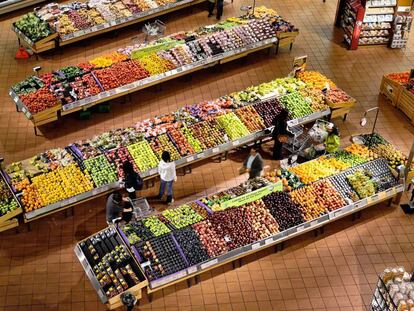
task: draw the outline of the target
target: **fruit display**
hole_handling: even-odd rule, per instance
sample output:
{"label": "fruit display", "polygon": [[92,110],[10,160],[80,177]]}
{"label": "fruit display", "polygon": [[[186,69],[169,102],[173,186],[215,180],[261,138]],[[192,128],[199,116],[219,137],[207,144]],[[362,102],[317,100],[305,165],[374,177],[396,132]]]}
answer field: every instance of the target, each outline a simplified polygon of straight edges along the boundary
{"label": "fruit display", "polygon": [[303,71],[298,74],[298,78],[303,81],[310,87],[311,87],[318,89],[322,89],[320,90],[327,88],[327,87],[332,88],[336,87],[335,83],[322,74],[318,72],[314,71]]}
{"label": "fruit display", "polygon": [[324,180],[315,183],[307,187],[312,188],[313,192],[317,197],[320,204],[324,206],[328,211],[333,211],[343,207],[347,204],[342,197],[336,190],[332,184],[329,180]]}
{"label": "fruit display", "polygon": [[144,219],[143,220],[143,224],[151,231],[153,235],[157,237],[171,232],[171,230],[156,216],[151,216]]}
{"label": "fruit display", "polygon": [[279,100],[281,104],[289,113],[292,119],[300,118],[308,115],[313,113],[313,112],[309,103],[305,100],[303,96],[298,93],[292,93],[281,97]]}
{"label": "fruit display", "polygon": [[[185,156],[196,153],[196,152],[189,142],[187,140],[186,136],[179,130],[174,128],[170,128],[169,130],[168,128],[168,134],[171,139],[178,150],[181,156]],[[202,151],[202,150],[198,144],[198,152]],[[190,137],[193,135],[187,135]]]}
{"label": "fruit display", "polygon": [[302,216],[305,221],[310,221],[323,215],[327,212],[327,211],[324,205],[322,205],[314,190],[311,186],[307,186],[291,192],[291,197],[294,203],[300,206],[302,212]]}
{"label": "fruit display", "polygon": [[23,103],[27,108],[30,113],[35,114],[45,110],[53,107],[59,104],[58,100],[50,90],[45,87],[43,87],[32,93],[26,94],[21,95],[20,98]]}
{"label": "fruit display", "polygon": [[351,145],[344,148],[345,151],[349,153],[353,154],[359,157],[368,161],[371,161],[377,158],[378,156],[371,150],[367,147],[363,145],[357,144],[351,144]]}
{"label": "fruit display", "polygon": [[360,169],[358,170],[357,170],[352,174],[347,175],[347,180],[358,195],[360,199],[362,199],[370,196],[376,194],[377,184],[372,180],[372,176],[370,172]]}
{"label": "fruit display", "polygon": [[87,172],[82,172],[76,164],[71,164],[65,167],[60,167],[53,171],[32,178],[32,184],[26,188],[23,192],[22,202],[27,212],[77,195],[93,189],[93,185],[90,177]]}
{"label": "fruit display", "polygon": [[121,245],[120,240],[114,228],[108,228],[95,235],[79,243],[78,246],[84,255],[101,287],[108,298],[111,298],[126,291],[130,288],[143,281],[144,277],[129,252],[124,245]]}
{"label": "fruit display", "polygon": [[125,235],[130,245],[135,245],[135,244],[149,240],[155,236],[148,227],[144,225],[142,220],[138,220],[129,223],[122,227],[121,229]]}
{"label": "fruit display", "polygon": [[19,206],[18,202],[16,200],[13,196],[13,194],[6,183],[2,177],[1,175],[0,178],[0,217],[3,216],[9,212],[16,210]]}
{"label": "fruit display", "polygon": [[409,72],[404,72],[400,73],[393,73],[387,74],[384,76],[391,80],[403,85],[407,83],[408,83],[410,74]]}
{"label": "fruit display", "polygon": [[173,161],[175,161],[181,158],[180,154],[175,146],[167,134],[162,134],[160,135],[155,137],[150,140],[150,145],[154,153],[158,158],[160,161],[163,152],[167,150],[170,154],[172,162]]}
{"label": "fruit display", "polygon": [[202,142],[194,136],[192,129],[191,129],[187,127],[184,127],[179,130],[182,134],[183,134],[187,141],[194,151],[196,153],[200,152],[208,148],[203,144],[202,143]]}
{"label": "fruit display", "polygon": [[345,150],[339,150],[333,153],[333,157],[347,164],[351,167],[353,167],[364,163],[368,161],[368,159],[362,157],[354,153],[349,152]]}
{"label": "fruit display", "polygon": [[389,164],[392,168],[397,169],[399,165],[403,165],[406,163],[407,159],[400,150],[398,150],[392,145],[388,143],[386,144],[378,144],[370,148],[373,152],[382,157],[387,159]]}
{"label": "fruit display", "polygon": [[325,97],[322,92],[322,91],[318,89],[308,88],[304,88],[299,91],[299,92],[308,103],[310,104],[311,108],[314,112],[321,111],[328,109],[329,107],[326,102]]}
{"label": "fruit display", "polygon": [[292,172],[289,171],[285,169],[278,169],[276,170],[270,171],[265,173],[264,178],[265,178],[271,182],[275,183],[281,181],[283,186],[283,190],[289,192],[293,190],[301,187],[304,186],[304,185],[298,176]]}
{"label": "fruit display", "polygon": [[117,174],[119,178],[123,179],[125,178],[123,169],[122,168],[124,162],[130,162],[133,166],[135,172],[139,172],[139,170],[129,152],[125,147],[122,147],[106,152],[105,155],[107,159],[111,166],[115,165]]}
{"label": "fruit display", "polygon": [[200,201],[207,206],[213,211],[219,211],[222,209],[220,205],[220,204],[229,200],[233,198],[234,195],[229,191],[228,190],[220,192],[201,198]]}
{"label": "fruit display", "polygon": [[52,34],[51,30],[48,24],[42,20],[33,13],[29,13],[25,15],[15,23],[15,26],[22,32],[31,40],[35,42],[47,37]]}
{"label": "fruit display", "polygon": [[335,87],[326,91],[326,98],[328,102],[335,104],[340,104],[349,103],[354,101],[354,99],[347,94],[347,93],[340,89],[336,87]]}
{"label": "fruit display", "polygon": [[178,207],[173,209],[169,209],[162,212],[162,215],[168,220],[170,224],[174,226],[175,228],[180,229],[187,226],[198,222],[203,220],[204,218],[188,205],[182,205]]}
{"label": "fruit display", "polygon": [[146,140],[130,145],[127,148],[135,162],[141,172],[143,172],[149,169],[153,168],[157,166],[159,161],[154,153],[151,148],[149,143]]}
{"label": "fruit display", "polygon": [[377,145],[382,144],[388,144],[388,143],[382,136],[377,133],[373,133],[371,134],[366,134],[362,135],[363,139],[365,140],[364,145],[370,148]]}
{"label": "fruit display", "polygon": [[235,111],[236,116],[239,118],[251,133],[263,130],[265,127],[264,121],[253,107],[254,106],[245,106]]}
{"label": "fruit display", "polygon": [[291,198],[289,194],[285,192],[274,192],[262,198],[262,200],[265,205],[278,224],[280,231],[283,231],[300,224],[304,222],[301,210],[298,204],[294,203]]}
{"label": "fruit display", "polygon": [[209,216],[209,214],[206,209],[196,202],[190,202],[185,205],[187,205],[191,208],[199,215],[204,219],[208,218]]}
{"label": "fruit display", "polygon": [[82,142],[82,145],[89,145],[94,148],[98,148],[108,150],[115,148],[132,144],[143,140],[143,134],[139,133],[132,127],[128,127],[126,128],[120,128],[103,133],[99,135],[94,136],[92,139],[88,139]]}
{"label": "fruit display", "polygon": [[[231,19],[208,27],[202,27],[192,31],[182,32],[178,35],[173,34],[147,44],[137,44],[123,48],[108,54],[98,56],[86,63],[88,71],[80,70],[86,67],[68,66],[71,70],[71,75],[63,74],[65,68],[41,75],[48,78],[46,88],[52,88],[52,97],[44,99],[47,107],[55,106],[60,98],[64,105],[68,103],[75,103],[86,97],[117,88],[143,79],[152,76],[157,76],[182,66],[189,65],[201,60],[212,61],[210,57],[226,52],[232,52],[239,53],[238,48],[245,47],[251,48],[251,44],[262,42],[267,39],[277,37],[274,27],[267,18],[263,20],[257,17],[247,15],[240,18]],[[108,21],[117,23],[118,19],[132,16],[133,12],[142,12],[142,6],[157,7],[156,1],[145,1],[115,0],[105,4],[100,0],[90,0],[86,3],[49,4],[33,13],[28,14],[26,18],[16,24],[26,32],[39,37],[43,35],[46,30],[35,23],[53,28],[63,40],[81,36],[80,31],[84,32],[88,30],[97,31],[96,25],[102,25],[108,28]],[[249,102],[243,94],[253,94],[264,96],[270,94],[285,94],[304,87],[306,83],[294,78],[283,78],[249,88],[236,96],[244,103]],[[81,76],[86,73],[93,74],[84,80]],[[31,94],[39,88],[29,88]],[[114,94],[109,93],[102,96],[105,98]],[[97,88],[93,80],[101,87]],[[74,79],[78,82],[71,85]],[[102,98],[94,98],[93,102]],[[32,109],[37,112],[42,109]]]}
{"label": "fruit display", "polygon": [[277,99],[273,99],[271,100],[257,103],[253,105],[254,108],[261,117],[263,120],[266,128],[267,128],[271,127],[276,116],[278,116],[282,110],[282,107]]}
{"label": "fruit display", "polygon": [[110,164],[104,155],[101,155],[96,157],[85,160],[84,163],[86,169],[91,175],[96,187],[98,187],[115,182],[118,180],[116,173],[116,168],[115,164]]}
{"label": "fruit display", "polygon": [[304,184],[308,184],[314,182],[318,180],[335,174],[350,167],[350,165],[343,162],[334,158],[330,158],[324,156],[291,168],[289,170],[300,178],[300,179]]}
{"label": "fruit display", "polygon": [[223,127],[227,134],[230,140],[235,140],[250,134],[249,130],[247,128],[241,121],[234,113],[230,113],[223,115],[219,116],[216,118],[219,124]]}
{"label": "fruit display", "polygon": [[144,266],[144,272],[148,279],[151,281],[179,271],[185,269],[187,265],[184,259],[178,251],[174,239],[173,241],[173,236],[168,234],[146,241],[143,245],[138,247],[137,250],[141,258],[141,266]]}
{"label": "fruit display", "polygon": [[215,231],[211,222],[208,219],[201,222],[195,224],[191,227],[194,229],[207,252],[210,257],[216,257],[222,254],[227,252],[229,249],[223,237]]}
{"label": "fruit display", "polygon": [[177,242],[183,251],[185,257],[189,265],[192,266],[205,261],[209,259],[210,257],[207,252],[200,240],[198,235],[192,227],[187,227],[173,233],[174,236]]}
{"label": "fruit display", "polygon": [[279,232],[279,225],[275,219],[266,207],[262,200],[258,200],[251,203],[247,204],[241,207],[245,213],[247,218],[251,219],[251,224],[256,234],[256,240],[259,240],[275,234]]}
{"label": "fruit display", "polygon": [[216,147],[226,142],[225,138],[225,132],[223,128],[219,126],[219,125],[215,119],[211,119],[193,125],[189,127],[192,132],[194,137],[200,141],[207,149]]}

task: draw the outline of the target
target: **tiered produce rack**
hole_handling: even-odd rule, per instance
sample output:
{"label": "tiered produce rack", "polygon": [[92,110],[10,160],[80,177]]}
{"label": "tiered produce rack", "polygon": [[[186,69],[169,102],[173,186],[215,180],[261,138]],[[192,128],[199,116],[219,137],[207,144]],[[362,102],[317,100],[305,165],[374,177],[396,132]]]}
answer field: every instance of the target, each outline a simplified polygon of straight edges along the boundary
{"label": "tiered produce rack", "polygon": [[403,72],[399,73],[395,73],[387,74],[383,76],[380,88],[380,92],[392,105],[400,110],[405,114],[412,124],[414,124],[414,105],[413,80],[409,78],[411,74],[408,72]]}
{"label": "tiered produce rack", "polygon": [[[191,251],[177,240],[181,230],[194,230],[198,232],[196,226],[207,221],[213,223],[217,213],[221,214],[245,207],[255,202],[265,202],[268,196],[281,191],[283,189],[281,181],[265,184],[255,190],[219,203],[220,208],[214,211],[205,203],[214,198],[214,194],[181,206],[190,209],[196,206],[193,212],[203,210],[199,215],[205,214],[206,216],[190,222],[189,226],[177,228],[176,219],[187,219],[183,216],[166,220],[167,214],[163,213],[157,219],[165,223],[168,230],[147,240],[142,230],[142,240],[132,240],[132,235],[127,234],[128,226],[135,226],[134,222],[126,226],[117,227],[117,232],[122,241],[140,268],[147,281],[146,291],[150,296],[150,301],[153,293],[180,282],[196,277],[200,274],[230,262],[234,262],[254,253],[273,246],[279,245],[285,241],[307,232],[315,230],[346,216],[359,212],[368,207],[391,199],[404,190],[404,186],[393,178],[385,160],[379,159],[356,166],[339,174],[348,175],[359,169],[363,170],[371,166],[379,168],[376,173],[380,176],[389,175],[389,187],[367,197],[353,202],[348,200],[338,209],[326,212],[310,220],[299,223],[281,231],[256,240],[236,248],[229,248],[221,254],[216,256],[211,256],[196,263],[190,263],[189,255]],[[150,261],[149,257],[142,257],[142,252],[153,251],[157,241],[163,241],[166,239],[175,245],[174,256],[169,249],[168,257],[182,258],[186,266],[172,273],[159,277],[154,278],[153,273],[154,262]],[[80,259],[86,271],[94,271],[83,259],[86,255],[81,252],[80,243],[75,247],[75,252]],[[229,246],[233,242],[231,237],[224,232],[218,232],[213,224],[213,229]],[[316,183],[329,182],[339,191],[333,180],[338,177],[334,175],[315,182]],[[100,284],[96,274],[88,272],[88,276],[93,284]],[[155,252],[163,266],[156,269],[166,269],[162,253]],[[106,304],[109,298],[102,294],[102,288],[97,289],[102,302]],[[137,225],[142,226],[145,222],[145,218],[138,220]],[[239,223],[246,223],[245,218],[239,218]],[[203,245],[208,249],[204,241],[198,233]],[[119,298],[120,293],[111,299]],[[137,298],[141,297],[143,293],[138,293]],[[232,192],[233,188],[223,192]],[[265,218],[260,218],[259,222],[264,221]],[[154,220],[155,215],[149,217]],[[220,197],[221,192],[215,195]],[[94,237],[92,236],[82,242]],[[216,239],[214,243],[218,243]]]}
{"label": "tiered produce rack", "polygon": [[[111,54],[96,58],[85,64],[69,67],[78,70],[76,76],[67,77],[58,70],[48,74],[43,74],[39,77],[30,77],[11,88],[9,94],[16,106],[17,110],[23,112],[27,119],[32,121],[36,131],[37,127],[57,120],[62,116],[92,107],[98,104],[109,101],[190,73],[213,66],[221,64],[243,57],[260,50],[292,44],[298,34],[298,30],[292,25],[282,20],[274,11],[263,8],[254,16],[228,19],[227,21],[214,25],[203,27],[193,32],[183,32],[171,35],[146,44],[140,44],[126,47]],[[110,61],[113,65],[124,66],[134,65],[142,68],[142,76],[135,80],[112,87],[105,86],[104,82],[96,75],[96,71],[112,69],[110,65],[96,64],[104,58],[110,59],[116,55],[116,60]],[[211,54],[202,54],[190,52],[192,46],[206,40],[222,40],[219,36],[227,36],[226,29],[231,29],[228,33],[247,28],[249,24],[257,33],[254,39],[233,46],[229,41],[223,41],[221,47],[213,47],[209,42],[211,50],[219,49]],[[68,96],[63,90],[58,99],[54,90],[61,88],[60,84],[71,85],[91,75],[93,80],[88,83],[93,83],[99,90],[87,95],[79,97],[72,96],[71,101],[66,101]],[[46,108],[34,109],[29,107],[24,97],[40,90],[49,95]],[[155,57],[168,64],[169,68],[164,68],[160,71],[150,72],[151,68],[143,66],[141,60]],[[169,53],[175,53],[183,49],[187,50],[187,56],[183,55],[172,61],[175,56],[162,56]],[[279,20],[278,26],[271,26],[268,21]],[[191,57],[191,61],[180,59],[180,57]],[[31,89],[26,92],[21,86]],[[73,92],[78,92],[71,86]],[[223,44],[230,45],[226,48]]]}

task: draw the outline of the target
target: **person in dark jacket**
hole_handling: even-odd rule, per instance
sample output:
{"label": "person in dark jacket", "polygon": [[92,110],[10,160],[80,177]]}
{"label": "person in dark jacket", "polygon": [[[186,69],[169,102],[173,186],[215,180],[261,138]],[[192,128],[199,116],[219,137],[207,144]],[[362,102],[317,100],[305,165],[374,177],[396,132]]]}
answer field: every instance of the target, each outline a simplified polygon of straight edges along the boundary
{"label": "person in dark jacket", "polygon": [[120,192],[119,191],[115,191],[115,192],[109,195],[107,199],[106,208],[106,219],[108,224],[111,224],[115,222],[113,221],[119,221],[123,219],[124,213],[127,217],[129,215],[128,214],[132,213],[132,207],[124,204],[122,196]]}
{"label": "person in dark jacket", "polygon": [[290,134],[287,129],[288,113],[287,111],[283,109],[279,115],[277,115],[273,121],[274,129],[272,135],[274,141],[273,154],[273,159],[276,160],[281,160],[282,156],[283,142],[281,138]]}
{"label": "person in dark jacket", "polygon": [[261,176],[261,175],[263,168],[263,160],[256,147],[252,147],[250,151],[249,157],[244,161],[243,165],[244,171],[249,173],[249,179],[253,179],[253,178]]}
{"label": "person in dark jacket", "polygon": [[136,199],[136,191],[141,190],[143,185],[142,184],[142,180],[138,173],[136,172],[135,171],[133,166],[131,162],[127,161],[126,160],[123,164],[122,168],[124,172],[124,176],[125,188],[128,193],[129,198],[132,200]]}

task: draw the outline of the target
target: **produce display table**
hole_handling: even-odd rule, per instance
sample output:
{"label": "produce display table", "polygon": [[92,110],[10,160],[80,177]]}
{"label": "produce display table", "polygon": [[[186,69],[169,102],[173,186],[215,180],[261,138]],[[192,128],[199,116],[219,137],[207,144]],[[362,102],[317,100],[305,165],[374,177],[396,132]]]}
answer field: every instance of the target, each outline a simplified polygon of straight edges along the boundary
{"label": "produce display table", "polygon": [[[72,32],[67,34],[61,34],[57,32],[58,30],[51,24],[48,25],[55,35],[46,37],[38,41],[34,41],[29,38],[14,24],[12,25],[12,29],[16,34],[20,44],[22,44],[37,54],[45,51],[54,49],[60,46],[64,46],[108,32],[116,30],[138,23],[155,18],[159,16],[201,3],[205,3],[205,0],[180,0],[182,1],[171,2],[157,7],[133,14],[130,16],[117,18],[117,19]],[[49,3],[46,7],[51,6]],[[66,13],[62,13],[62,15],[66,15]],[[66,7],[69,4],[65,4]]]}
{"label": "produce display table", "polygon": [[[123,177],[119,164],[126,160],[131,161],[144,180],[151,181],[158,175],[157,168],[161,150],[169,150],[178,168],[186,168],[199,161],[226,154],[233,149],[258,142],[269,136],[271,132],[273,120],[284,107],[290,113],[291,119],[288,124],[305,124],[329,116],[330,110],[324,101],[323,93],[312,85],[312,92],[308,93],[307,82],[294,78],[281,78],[215,99],[184,107],[175,112],[141,121],[129,128],[113,130],[72,144],[64,148],[51,149],[33,158],[8,165],[6,169],[12,184],[18,189],[25,206],[24,221],[29,222],[103,195],[119,188],[118,180]],[[77,175],[83,185],[79,188],[69,180]],[[59,181],[62,177],[67,186],[62,188]],[[49,195],[56,188],[61,190]],[[328,79],[320,75],[318,79]]]}
{"label": "produce display table", "polygon": [[[174,209],[167,210],[158,215],[153,215],[116,228],[124,246],[130,252],[147,281],[147,292],[151,297],[152,293],[173,285],[230,262],[237,260],[305,233],[322,227],[327,224],[349,215],[359,212],[368,207],[391,199],[404,190],[404,186],[396,180],[385,159],[379,159],[352,166],[360,156],[355,154],[349,168],[310,183],[300,185],[291,192],[281,192],[286,186],[283,175],[291,182],[296,178],[285,174],[292,174],[293,170],[276,173],[283,179],[275,180],[272,173],[265,176],[268,180],[260,178],[248,181],[241,185],[188,203]],[[377,192],[366,195],[362,188],[354,188],[342,181],[367,170],[373,173],[372,178],[379,181]],[[312,195],[312,189],[321,189],[325,189],[324,194],[330,198],[324,200],[321,196],[316,199],[326,202],[323,212],[308,214],[313,207],[308,206],[306,196]],[[336,160],[325,158],[317,159],[320,163],[328,161],[333,165],[338,165],[340,159],[350,159],[349,154],[346,158],[342,153],[333,156]],[[79,243],[74,250],[79,258],[89,255],[90,250],[84,248],[84,254],[79,254]],[[98,284],[103,275],[88,275],[94,284]],[[364,197],[351,200],[353,190]],[[98,292],[102,292],[102,288],[96,288]],[[303,165],[316,165],[307,162]],[[290,216],[285,215],[286,211]]]}
{"label": "produce display table", "polygon": [[2,15],[11,12],[30,6],[37,4],[44,1],[45,0],[8,0],[6,1],[0,2],[0,15]]}
{"label": "produce display table", "polygon": [[389,102],[395,107],[401,110],[408,118],[414,125],[414,105],[413,80],[409,78],[410,72],[402,72],[400,73],[395,73],[387,74],[383,76],[380,88],[380,94],[384,95]]}
{"label": "produce display table", "polygon": [[[26,117],[33,122],[36,131],[35,127],[55,121],[62,116],[81,110],[85,110],[93,106],[184,75],[209,67],[225,63],[248,55],[257,51],[270,48],[278,43],[278,38],[288,31],[290,40],[294,40],[298,32],[294,26],[285,21],[274,11],[262,7],[256,10],[255,16],[244,16],[237,18],[231,18],[217,24],[203,27],[190,32],[180,32],[148,43],[129,46],[112,53],[98,57],[86,63],[70,66],[38,76],[32,76],[12,86],[9,93],[15,104],[17,110],[23,112]],[[25,36],[20,31],[19,36]]]}

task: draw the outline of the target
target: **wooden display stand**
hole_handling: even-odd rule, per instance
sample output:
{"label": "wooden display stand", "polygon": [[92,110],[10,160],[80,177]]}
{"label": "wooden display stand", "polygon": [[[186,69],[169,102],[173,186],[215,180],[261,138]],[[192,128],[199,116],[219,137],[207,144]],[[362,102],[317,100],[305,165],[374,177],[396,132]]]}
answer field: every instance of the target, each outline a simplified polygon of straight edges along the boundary
{"label": "wooden display stand", "polygon": [[387,75],[384,75],[381,82],[380,90],[380,94],[384,95],[391,103],[394,106],[396,106],[400,96],[403,89],[403,85],[387,77]]}
{"label": "wooden display stand", "polygon": [[327,98],[326,102],[330,108],[332,112],[331,115],[331,119],[336,119],[334,118],[342,117],[345,122],[347,116],[351,109],[355,104],[356,100],[352,98],[349,101],[340,103],[334,103],[330,101]]}
{"label": "wooden display stand", "polygon": [[297,31],[295,32],[278,32],[276,36],[278,39],[278,41],[276,49],[276,53],[277,53],[280,47],[288,46],[289,44],[291,50],[293,46],[293,44],[296,38],[299,34],[299,32]]}
{"label": "wooden display stand", "polygon": [[412,124],[414,124],[414,94],[408,91],[407,89],[403,88],[399,97],[397,104],[397,108],[399,109],[408,117]]}
{"label": "wooden display stand", "polygon": [[59,33],[55,32],[48,36],[38,41],[34,42],[31,40],[24,34],[13,24],[11,29],[15,32],[17,37],[18,37],[18,41],[19,45],[23,45],[23,46],[28,48],[34,52],[36,54],[55,48],[57,45],[57,40],[58,34]]}

